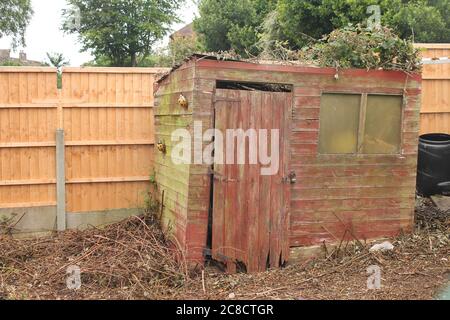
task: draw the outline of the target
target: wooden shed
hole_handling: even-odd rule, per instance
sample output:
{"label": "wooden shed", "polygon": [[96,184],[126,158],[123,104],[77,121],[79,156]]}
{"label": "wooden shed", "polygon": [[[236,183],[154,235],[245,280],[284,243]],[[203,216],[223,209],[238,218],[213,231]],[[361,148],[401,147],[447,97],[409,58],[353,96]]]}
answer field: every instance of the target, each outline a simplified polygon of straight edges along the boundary
{"label": "wooden shed", "polygon": [[[158,81],[155,102],[155,129],[159,150],[155,151],[156,179],[162,201],[162,222],[173,234],[189,260],[202,263],[207,256],[223,263],[231,273],[238,268],[251,272],[281,266],[298,256],[305,248],[355,239],[368,240],[387,237],[410,231],[413,226],[421,92],[421,76],[389,71],[350,70],[218,60],[214,57],[195,55]],[[179,141],[173,137],[175,130],[181,129],[192,134],[192,153],[197,152],[200,144],[196,134],[200,123],[206,138],[202,140],[205,146],[212,128],[222,132],[231,129],[265,129],[273,135],[274,129],[279,131],[276,139],[268,139],[268,151],[274,142],[279,143],[279,170],[271,175],[261,174],[264,163],[248,161],[247,154],[254,145],[247,134],[245,162],[203,163],[192,155],[190,163],[181,163],[173,151]],[[243,156],[235,151],[231,158]],[[218,149],[212,153],[217,157]]]}

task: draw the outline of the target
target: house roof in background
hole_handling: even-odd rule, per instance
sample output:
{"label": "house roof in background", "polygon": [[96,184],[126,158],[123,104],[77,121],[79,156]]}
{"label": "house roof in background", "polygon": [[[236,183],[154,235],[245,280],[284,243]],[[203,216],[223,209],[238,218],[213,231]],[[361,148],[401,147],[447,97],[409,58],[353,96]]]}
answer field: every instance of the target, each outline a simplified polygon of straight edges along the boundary
{"label": "house roof in background", "polygon": [[192,21],[191,23],[185,26],[179,30],[173,33],[170,37],[172,39],[180,37],[188,38],[189,37],[195,37],[194,24]]}

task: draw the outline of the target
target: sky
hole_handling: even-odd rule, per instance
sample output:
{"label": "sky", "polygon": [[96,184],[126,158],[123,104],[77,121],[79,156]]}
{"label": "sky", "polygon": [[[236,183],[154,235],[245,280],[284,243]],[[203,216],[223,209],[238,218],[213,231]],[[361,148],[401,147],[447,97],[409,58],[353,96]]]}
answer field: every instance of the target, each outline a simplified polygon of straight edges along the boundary
{"label": "sky", "polygon": [[[17,49],[15,53],[11,53],[13,57],[18,57],[18,52],[22,50],[26,51],[28,60],[46,61],[46,52],[53,52],[62,53],[69,60],[71,66],[78,66],[88,61],[92,60],[92,56],[87,52],[80,53],[81,46],[77,41],[76,35],[66,35],[60,30],[61,22],[61,10],[66,7],[66,0],[32,0],[34,15],[26,33],[26,47]],[[174,31],[179,29],[193,20],[197,12],[197,8],[193,0],[187,0],[184,8],[180,11],[179,16],[182,21],[181,23],[174,24],[173,29]],[[0,49],[9,49],[11,44],[11,39],[7,38],[0,38]]]}

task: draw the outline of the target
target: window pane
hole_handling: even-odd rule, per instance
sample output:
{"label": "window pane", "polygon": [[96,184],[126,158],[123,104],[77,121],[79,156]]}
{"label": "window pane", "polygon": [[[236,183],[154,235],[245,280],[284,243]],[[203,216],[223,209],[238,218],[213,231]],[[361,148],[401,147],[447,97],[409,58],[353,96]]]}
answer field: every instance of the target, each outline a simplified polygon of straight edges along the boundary
{"label": "window pane", "polygon": [[396,154],[400,152],[401,136],[402,101],[402,96],[397,96],[368,95],[364,139],[362,152],[366,154]]}
{"label": "window pane", "polygon": [[319,151],[324,154],[347,154],[356,153],[357,149],[358,133],[360,114],[361,95],[343,94],[323,94],[321,101]]}

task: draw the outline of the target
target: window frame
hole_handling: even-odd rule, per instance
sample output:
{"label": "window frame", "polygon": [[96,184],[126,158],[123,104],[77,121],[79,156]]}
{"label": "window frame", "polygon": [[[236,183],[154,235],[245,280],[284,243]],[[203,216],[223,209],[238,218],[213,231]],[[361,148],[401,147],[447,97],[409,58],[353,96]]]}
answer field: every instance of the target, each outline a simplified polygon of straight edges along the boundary
{"label": "window frame", "polygon": [[[360,156],[368,157],[373,156],[377,157],[382,156],[388,157],[390,156],[394,157],[403,156],[404,121],[406,101],[404,93],[396,93],[370,92],[338,91],[332,91],[322,90],[320,96],[320,100],[319,127],[317,144],[318,146],[318,156],[334,156],[351,157]],[[322,114],[322,99],[324,94],[357,95],[361,95],[361,102],[359,108],[360,115],[357,136],[357,142],[356,153],[321,153],[319,148],[321,127],[320,122]],[[401,106],[400,127],[400,143],[398,153],[364,153],[362,152],[364,140],[366,120],[368,101],[368,96],[389,96],[400,97],[402,100]]]}

